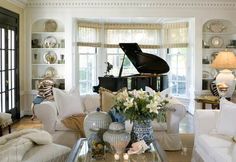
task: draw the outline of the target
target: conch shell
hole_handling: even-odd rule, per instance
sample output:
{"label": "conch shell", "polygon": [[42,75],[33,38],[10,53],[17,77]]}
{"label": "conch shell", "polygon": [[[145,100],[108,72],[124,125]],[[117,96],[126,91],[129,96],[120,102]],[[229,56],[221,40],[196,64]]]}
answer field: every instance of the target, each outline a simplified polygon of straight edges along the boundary
{"label": "conch shell", "polygon": [[144,153],[148,148],[149,150],[149,148],[145,142],[146,141],[142,140],[137,142],[136,142],[131,145],[132,147],[128,150],[128,154],[139,154]]}

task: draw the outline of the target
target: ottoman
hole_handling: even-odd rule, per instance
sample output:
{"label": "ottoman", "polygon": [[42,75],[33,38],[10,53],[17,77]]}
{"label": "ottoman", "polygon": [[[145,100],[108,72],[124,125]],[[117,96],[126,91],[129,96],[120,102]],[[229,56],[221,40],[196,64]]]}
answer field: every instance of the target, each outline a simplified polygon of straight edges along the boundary
{"label": "ottoman", "polygon": [[11,133],[11,127],[12,121],[11,114],[7,113],[0,113],[0,136],[4,135],[3,134],[3,129],[6,127],[8,127],[9,133]]}

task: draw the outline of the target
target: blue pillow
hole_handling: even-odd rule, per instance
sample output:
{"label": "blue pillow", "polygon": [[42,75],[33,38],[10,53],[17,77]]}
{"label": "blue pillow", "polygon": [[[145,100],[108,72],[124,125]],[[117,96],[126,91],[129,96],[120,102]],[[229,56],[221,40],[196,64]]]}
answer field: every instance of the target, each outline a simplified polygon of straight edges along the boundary
{"label": "blue pillow", "polygon": [[125,122],[125,116],[119,112],[119,111],[114,108],[112,108],[108,113],[111,117],[112,118],[112,122],[116,122],[123,123]]}

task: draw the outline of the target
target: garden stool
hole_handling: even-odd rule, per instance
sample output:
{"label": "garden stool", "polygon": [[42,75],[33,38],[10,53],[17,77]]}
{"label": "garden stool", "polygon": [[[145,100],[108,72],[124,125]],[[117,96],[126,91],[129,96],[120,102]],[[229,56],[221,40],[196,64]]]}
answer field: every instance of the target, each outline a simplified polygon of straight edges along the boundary
{"label": "garden stool", "polygon": [[11,133],[11,127],[12,121],[11,114],[7,113],[0,113],[0,136],[4,135],[3,134],[3,130],[5,127],[9,127],[8,128],[9,133]]}

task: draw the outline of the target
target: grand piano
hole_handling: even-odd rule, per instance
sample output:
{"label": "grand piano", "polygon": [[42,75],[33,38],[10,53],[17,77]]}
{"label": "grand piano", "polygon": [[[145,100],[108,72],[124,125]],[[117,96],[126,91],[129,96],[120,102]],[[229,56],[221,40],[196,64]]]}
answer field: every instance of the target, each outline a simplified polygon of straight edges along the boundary
{"label": "grand piano", "polygon": [[[119,76],[116,77],[112,76],[108,76],[100,77],[98,78],[99,82],[99,86],[94,86],[93,89],[94,92],[98,92],[100,86],[101,87],[108,89],[112,91],[116,91],[124,87],[128,87],[128,90],[139,89],[145,89],[145,85],[150,87],[156,91],[161,91],[167,88],[168,88],[168,76],[162,73],[166,73],[169,71],[169,67],[166,61],[159,57],[158,56],[143,52],[137,43],[119,43],[120,48],[124,51],[125,55],[124,55],[121,67],[120,66]],[[125,56],[127,56],[139,73],[139,74],[127,76],[122,76],[123,66]]]}

